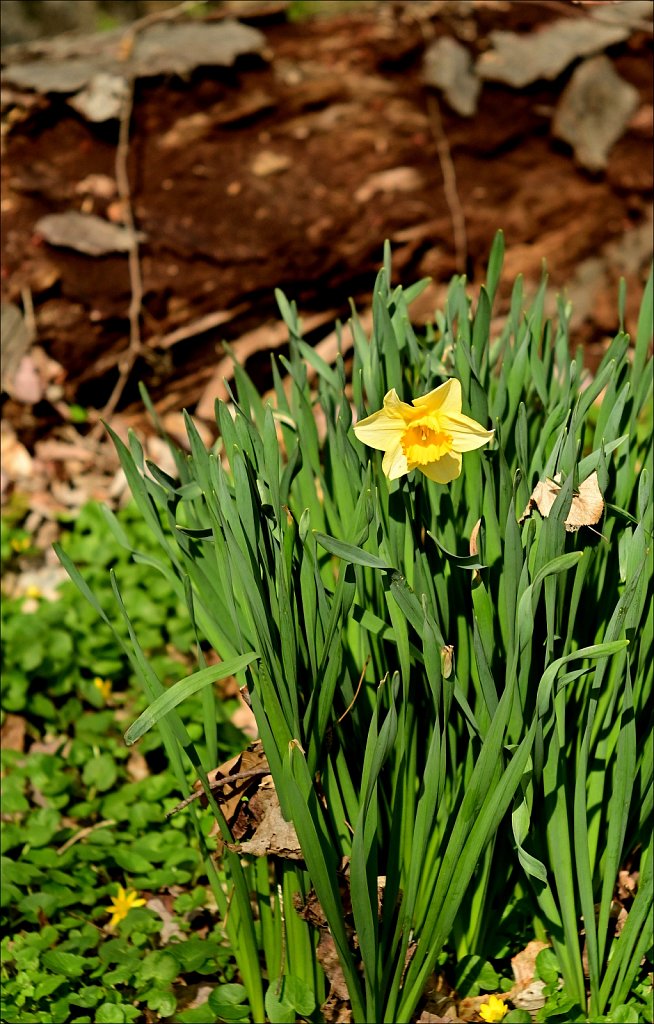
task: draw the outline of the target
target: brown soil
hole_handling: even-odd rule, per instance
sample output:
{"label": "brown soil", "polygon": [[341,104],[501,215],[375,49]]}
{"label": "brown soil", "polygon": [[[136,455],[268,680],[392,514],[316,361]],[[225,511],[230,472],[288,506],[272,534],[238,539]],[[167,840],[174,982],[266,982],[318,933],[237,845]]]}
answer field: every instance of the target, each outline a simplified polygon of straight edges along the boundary
{"label": "brown soil", "polygon": [[[494,231],[503,227],[507,240],[506,279],[520,272],[535,281],[546,257],[554,286],[569,285],[580,306],[575,339],[598,348],[615,328],[617,280],[624,272],[630,286],[628,326],[633,326],[645,264],[652,185],[652,42],[644,30],[608,51],[619,74],[638,89],[641,104],[625,134],[613,147],[606,172],[592,175],[576,166],[570,149],[550,136],[550,119],[573,68],[552,82],[540,81],[520,91],[485,81],[476,117],[461,118],[421,82],[421,61],[426,45],[438,35],[459,35],[476,55],[488,47],[491,29],[530,31],[562,15],[579,16],[568,3],[386,4],[359,14],[289,24],[281,14],[256,23],[268,39],[265,57],[242,58],[232,71],[198,70],[187,80],[154,78],[136,83],[129,158],[135,222],[147,237],[140,251],[144,289],[142,331],[147,356],[138,360],[121,400],[124,409],[137,401],[136,380],[143,378],[163,410],[195,405],[214,372],[222,340],[234,340],[276,314],[272,289],[281,286],[307,316],[327,310],[346,318],[350,294],[367,303],[386,237],[393,243],[395,273],[405,283],[429,274],[438,287],[454,272],[466,271],[473,284],[481,279]],[[98,127],[86,122],[59,97],[39,97],[6,133],[3,167],[3,297],[19,303],[25,287],[32,292],[38,343],[65,368],[65,400],[101,409],[111,392],[129,333],[130,280],[126,256],[91,257],[46,244],[33,227],[43,214],[83,208],[117,221],[122,214],[115,197],[86,196],[80,183],[93,174],[114,178],[117,122]],[[45,401],[34,407],[5,399],[3,414],[28,441],[56,423],[58,414]],[[466,231],[465,253],[454,246],[453,209],[445,195],[439,149],[449,144]],[[228,311],[224,324],[170,345],[159,339],[216,311]],[[375,175],[401,167],[392,189]],[[266,379],[262,360],[248,364],[264,387]],[[432,314],[437,288],[417,316]]]}

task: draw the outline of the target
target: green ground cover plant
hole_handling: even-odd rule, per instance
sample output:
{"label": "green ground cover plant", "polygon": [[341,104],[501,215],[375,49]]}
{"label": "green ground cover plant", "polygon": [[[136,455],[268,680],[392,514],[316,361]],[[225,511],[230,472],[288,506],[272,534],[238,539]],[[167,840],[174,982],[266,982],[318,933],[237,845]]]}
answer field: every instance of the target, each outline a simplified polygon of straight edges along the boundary
{"label": "green ground cover plant", "polygon": [[[330,942],[338,957],[354,1022],[413,1020],[427,983],[449,946],[461,991],[486,990],[487,961],[501,954],[509,920],[552,943],[538,964],[548,997],[539,1020],[651,1020],[652,801],[651,702],[652,476],[652,279],[647,285],[634,344],[623,332],[624,291],[619,295],[618,331],[592,380],[584,373],[582,354],[570,355],[569,306],[559,298],[555,318],[545,316],[546,280],[528,305],[518,278],[505,326],[491,338],[492,311],[504,253],[501,233],[492,248],[485,284],[473,309],[464,278],[455,278],[431,329],[419,338],[411,328],[408,307],[424,286],[392,287],[389,250],[373,290],[373,337],[367,338],[352,310],[353,361],[349,375],[342,356],[329,366],[304,342],[296,307],[277,295],[289,336],[289,354],[272,363],[276,399],[265,405],[243,368],[235,366],[236,393],[231,404],[216,403],[220,442],[208,452],[188,417],[189,456],[173,448],[176,478],[147,462],[137,437],[114,441],[141,517],[161,550],[140,550],[108,513],[107,526],[138,562],[157,568],[185,609],[198,641],[199,670],[169,686],[142,642],[119,568],[111,577],[116,609],[108,613],[68,552],[59,553],[70,574],[128,656],[149,705],[126,732],[130,744],[159,728],[171,771],[184,793],[190,768],[197,773],[223,839],[219,869],[208,854],[195,804],[188,809],[244,989],[238,1008],[220,1008],[220,1019],[320,1020],[335,978],[325,967],[324,942]],[[241,857],[207,774],[218,762],[213,681],[230,672],[247,688],[283,817],[294,824],[303,859]],[[430,396],[430,420],[417,420],[413,402],[452,380],[462,396],[465,423]],[[616,873],[629,859],[639,870],[639,884],[620,931],[615,924]],[[352,426],[383,407],[395,448],[388,458],[361,441],[392,450]],[[490,1000],[481,1010],[486,1020],[525,1020],[524,1012]],[[202,737],[193,736],[181,712],[195,694],[200,694]],[[470,443],[471,421],[495,432],[484,450]],[[201,652],[207,642],[224,661],[207,667]],[[461,474],[443,468],[463,451]]]}
{"label": "green ground cover plant", "polygon": [[[0,902],[2,999],[1,1020],[9,1022],[114,1022],[142,1020],[146,1010],[159,1019],[194,1020],[194,1010],[183,1011],[197,987],[210,981],[214,1000],[239,1002],[245,992],[234,977],[235,965],[210,900],[196,840],[184,816],[165,817],[177,803],[178,782],[166,766],[159,734],[150,732],[135,766],[123,741],[124,723],[144,708],[144,700],[130,677],[129,662],[112,634],[71,583],[65,583],[55,601],[29,597],[2,600],[3,712],[24,719],[29,750],[2,749],[1,898]],[[171,587],[142,565],[132,564],[107,530],[100,508],[86,505],[63,544],[93,581],[101,605],[111,607],[113,599],[108,573],[110,565],[118,569],[138,609],[135,616],[161,678],[176,678],[193,633]],[[3,570],[10,570],[18,557],[39,557],[26,534],[7,518],[2,523]],[[235,702],[216,701],[217,748],[227,756],[242,746],[242,735],[228,723]],[[108,928],[119,885],[133,894],[164,897],[152,906],[145,901]],[[122,530],[147,551],[153,547],[136,511],[132,506],[117,516]],[[190,700],[183,713],[191,736],[201,741],[200,703]],[[214,1019],[206,1005],[200,1020]],[[37,606],[26,614],[26,601]]]}

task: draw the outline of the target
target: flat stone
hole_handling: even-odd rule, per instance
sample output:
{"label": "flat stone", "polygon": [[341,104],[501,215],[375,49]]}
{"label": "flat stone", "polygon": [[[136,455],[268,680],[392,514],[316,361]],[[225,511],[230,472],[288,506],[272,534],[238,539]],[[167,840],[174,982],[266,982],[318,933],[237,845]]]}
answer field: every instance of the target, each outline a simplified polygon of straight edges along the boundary
{"label": "flat stone", "polygon": [[591,171],[598,171],[606,167],[610,149],[622,135],[639,102],[639,94],[636,88],[616,73],[610,60],[604,54],[585,61],[576,68],[559,102],[552,123],[552,134],[572,145],[577,163]]}
{"label": "flat stone", "polygon": [[87,86],[68,100],[69,105],[89,121],[96,123],[102,123],[112,119],[119,118],[127,92],[127,80],[122,76],[106,72],[101,72],[93,76]]}
{"label": "flat stone", "polygon": [[542,29],[526,34],[497,30],[490,33],[492,48],[480,56],[476,64],[477,75],[483,79],[503,82],[515,88],[520,88],[540,79],[555,80],[575,59],[600,52],[610,46],[623,41],[644,24],[651,24],[651,3],[647,0],[627,0],[627,2],[611,7],[604,5],[586,16],[558,19]]}
{"label": "flat stone", "polygon": [[3,80],[19,87],[33,89],[42,93],[76,93],[86,88],[100,73],[129,79],[175,74],[183,76],[202,66],[232,67],[238,56],[259,52],[265,47],[265,37],[258,30],[230,19],[215,24],[199,22],[176,24],[156,24],[136,34],[132,51],[125,57],[125,39],[129,37],[124,30],[101,37],[80,37],[60,43],[52,40],[40,58],[9,63],[3,70]]}
{"label": "flat stone", "polygon": [[[86,214],[73,210],[62,213],[46,215],[38,220],[34,229],[51,245],[73,249],[86,255],[99,256],[111,253],[127,253],[133,248],[133,236],[127,228],[117,224],[113,224],[93,214]],[[135,232],[136,241],[145,241],[145,235],[140,232]]]}
{"label": "flat stone", "polygon": [[467,48],[451,37],[444,36],[434,41],[425,52],[423,62],[423,81],[428,85],[434,86],[442,91],[446,101],[450,107],[462,116],[469,117],[476,113],[481,82],[473,70],[472,58]]}

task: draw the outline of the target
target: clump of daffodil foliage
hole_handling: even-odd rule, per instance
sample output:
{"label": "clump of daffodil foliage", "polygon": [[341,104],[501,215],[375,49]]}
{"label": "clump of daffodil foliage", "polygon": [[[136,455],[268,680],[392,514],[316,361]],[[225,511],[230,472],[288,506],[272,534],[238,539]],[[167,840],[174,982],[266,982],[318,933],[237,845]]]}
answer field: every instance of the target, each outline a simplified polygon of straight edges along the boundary
{"label": "clump of daffodil foliage", "polygon": [[[198,638],[223,660],[165,689],[145,659],[133,630],[130,652],[152,704],[126,735],[132,742],[157,722],[183,787],[188,762],[200,776],[224,841],[218,869],[207,859],[247,994],[243,1020],[317,1020],[346,990],[353,1021],[412,1021],[446,943],[456,963],[457,993],[464,996],[486,963],[517,952],[515,933],[549,943],[546,977],[559,1019],[606,1021],[631,997],[651,945],[646,926],[652,906],[652,736],[646,716],[652,688],[652,621],[647,615],[652,583],[651,354],[652,281],[647,286],[635,340],[623,332],[624,288],[620,291],[615,335],[593,379],[570,353],[569,306],[559,297],[554,319],[545,316],[546,281],[527,305],[519,277],[504,321],[491,319],[504,251],[501,233],[493,245],[485,284],[473,304],[465,278],[455,278],[432,326],[419,336],[411,326],[410,305],[426,284],[394,288],[388,251],[373,290],[373,335],[367,338],[356,314],[337,331],[341,352],[332,366],[304,342],[296,307],[277,295],[289,336],[289,356],[273,362],[274,396],[263,400],[242,368],[235,365],[236,395],[216,407],[219,441],[208,451],[187,417],[189,455],[175,449],[176,479],[144,460],[139,441],[114,439],[135,499],[162,549],[156,564],[186,601]],[[292,822],[300,849],[281,849],[268,827],[269,857],[241,857],[207,773],[217,765],[213,681],[232,672],[247,690],[279,805],[277,822]],[[522,1020],[516,993],[493,973],[483,1019]],[[205,744],[196,750],[174,709],[190,692],[203,692]],[[621,867],[639,875],[629,898],[615,888]],[[641,984],[634,1019],[649,1019]],[[117,608],[129,623],[116,581]]]}

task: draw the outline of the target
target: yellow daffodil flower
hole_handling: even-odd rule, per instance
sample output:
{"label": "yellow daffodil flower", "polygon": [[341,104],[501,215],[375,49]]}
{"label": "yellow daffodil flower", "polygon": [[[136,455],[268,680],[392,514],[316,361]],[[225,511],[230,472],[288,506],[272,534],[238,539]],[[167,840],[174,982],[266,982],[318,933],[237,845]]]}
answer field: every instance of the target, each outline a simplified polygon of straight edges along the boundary
{"label": "yellow daffodil flower", "polygon": [[130,910],[134,907],[142,906],[146,904],[146,900],[138,897],[137,891],[130,889],[126,889],[119,885],[117,895],[111,899],[111,906],[107,908],[107,912],[111,912],[112,916],[108,926],[113,929],[119,922],[126,918]]}
{"label": "yellow daffodil flower", "polygon": [[412,404],[401,402],[394,388],[385,395],[383,408],[355,424],[353,429],[358,439],[368,446],[384,452],[382,468],[387,477],[392,480],[417,468],[430,479],[441,484],[449,483],[461,474],[462,453],[479,448],[490,441],[494,433],[461,412],[462,405],[461,386],[457,379],[452,378],[426,395],[413,400]]}
{"label": "yellow daffodil flower", "polygon": [[112,689],[112,685],[110,680],[104,680],[99,677],[94,677],[93,682],[94,686],[98,689],[104,700],[107,701],[111,695]]}
{"label": "yellow daffodil flower", "polygon": [[479,1008],[479,1013],[483,1021],[487,1022],[487,1024],[497,1024],[497,1022],[501,1022],[508,1012],[508,1006],[501,998],[495,995],[490,995],[487,1003],[483,1003]]}

